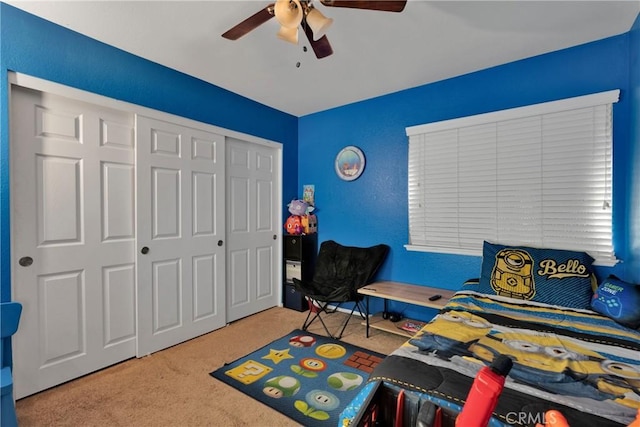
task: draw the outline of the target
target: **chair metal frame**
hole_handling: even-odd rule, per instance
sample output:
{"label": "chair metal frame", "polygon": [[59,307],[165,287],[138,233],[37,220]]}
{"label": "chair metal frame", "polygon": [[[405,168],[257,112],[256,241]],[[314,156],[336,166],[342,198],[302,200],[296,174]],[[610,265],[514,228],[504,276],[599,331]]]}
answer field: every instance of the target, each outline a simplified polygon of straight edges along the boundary
{"label": "chair metal frame", "polygon": [[[321,315],[322,311],[328,315],[337,312],[343,302],[339,302],[330,312],[327,308],[335,302],[328,301],[324,302],[315,300],[307,296],[310,306],[315,307],[314,311],[311,307],[302,327],[305,332],[308,328],[317,318],[323,326],[329,337],[339,340],[342,336],[346,327],[357,307],[360,317],[364,320],[366,319],[364,314],[365,310],[361,306],[362,300],[356,300],[348,316],[342,324],[339,334],[335,335],[330,332]],[[315,315],[310,319],[311,315],[315,310]]]}

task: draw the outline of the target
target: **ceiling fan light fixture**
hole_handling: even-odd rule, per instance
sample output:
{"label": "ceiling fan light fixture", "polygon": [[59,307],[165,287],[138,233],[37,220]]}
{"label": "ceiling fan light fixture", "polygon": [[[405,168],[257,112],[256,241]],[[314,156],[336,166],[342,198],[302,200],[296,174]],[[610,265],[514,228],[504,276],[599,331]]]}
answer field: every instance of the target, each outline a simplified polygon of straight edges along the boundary
{"label": "ceiling fan light fixture", "polygon": [[274,11],[275,16],[283,28],[294,29],[298,27],[302,21],[303,17],[303,10],[299,0],[277,0],[275,4]]}
{"label": "ceiling fan light fixture", "polygon": [[293,44],[298,44],[298,28],[289,28],[282,26],[281,27],[277,34],[278,38],[285,41],[289,42]]}
{"label": "ceiling fan light fixture", "polygon": [[333,22],[333,19],[327,18],[318,10],[312,7],[311,6],[308,10],[306,17],[306,21],[312,31],[314,40],[317,40],[324,36],[326,32]]}

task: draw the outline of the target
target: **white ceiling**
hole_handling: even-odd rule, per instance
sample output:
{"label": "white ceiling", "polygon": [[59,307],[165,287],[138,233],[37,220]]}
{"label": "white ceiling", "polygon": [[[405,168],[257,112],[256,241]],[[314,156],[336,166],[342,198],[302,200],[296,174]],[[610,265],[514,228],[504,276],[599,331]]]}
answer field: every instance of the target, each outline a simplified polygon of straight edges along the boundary
{"label": "white ceiling", "polygon": [[304,53],[306,39],[302,33],[298,46],[279,40],[275,34],[279,27],[274,18],[236,41],[224,39],[221,34],[275,0],[198,1],[20,1],[7,3],[121,49],[193,76],[295,116],[300,116],[482,69],[627,32],[640,12],[640,0],[614,1],[433,1],[409,0],[404,12],[396,13],[326,7],[316,1],[316,8],[335,21],[327,34],[334,51],[332,56],[318,60],[310,48]]}

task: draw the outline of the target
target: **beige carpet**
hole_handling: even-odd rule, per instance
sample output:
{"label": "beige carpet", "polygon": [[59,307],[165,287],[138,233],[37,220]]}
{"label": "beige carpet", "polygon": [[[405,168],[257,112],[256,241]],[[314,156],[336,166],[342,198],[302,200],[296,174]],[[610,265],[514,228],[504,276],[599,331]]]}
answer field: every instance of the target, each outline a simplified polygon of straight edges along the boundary
{"label": "beige carpet", "polygon": [[[288,418],[210,376],[210,372],[300,327],[306,314],[283,308],[273,308],[233,323],[221,329],[141,359],[132,359],[18,401],[16,408],[20,427],[39,426],[268,426],[291,426],[298,425]],[[363,327],[355,316],[350,322],[342,340],[386,355],[406,341],[403,337],[373,330],[367,340]],[[337,313],[330,316],[330,322],[335,328],[346,314]],[[318,334],[327,335],[317,321],[308,331]]]}

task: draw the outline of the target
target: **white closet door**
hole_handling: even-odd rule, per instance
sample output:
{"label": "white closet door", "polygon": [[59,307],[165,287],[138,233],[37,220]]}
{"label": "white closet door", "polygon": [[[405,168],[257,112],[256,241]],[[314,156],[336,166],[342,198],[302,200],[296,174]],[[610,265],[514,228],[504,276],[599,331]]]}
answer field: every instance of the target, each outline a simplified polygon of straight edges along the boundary
{"label": "white closet door", "polygon": [[227,190],[228,194],[227,209],[228,214],[227,229],[228,242],[227,281],[227,321],[233,321],[272,307],[276,306],[280,299],[280,281],[279,270],[281,266],[278,249],[281,244],[281,226],[279,218],[280,189],[278,150],[272,146],[255,144],[230,138],[227,145]]}
{"label": "white closet door", "polygon": [[12,257],[13,298],[24,305],[19,329],[13,340],[14,356],[14,386],[16,398],[21,398],[128,358],[135,356],[135,276],[134,165],[134,136],[132,115],[24,88],[13,86],[11,100],[11,135]]}
{"label": "white closet door", "polygon": [[225,325],[225,248],[224,244],[225,222],[224,202],[225,140],[223,136],[181,125],[138,116],[136,122],[137,144],[137,248],[138,358],[214,330]]}

